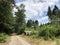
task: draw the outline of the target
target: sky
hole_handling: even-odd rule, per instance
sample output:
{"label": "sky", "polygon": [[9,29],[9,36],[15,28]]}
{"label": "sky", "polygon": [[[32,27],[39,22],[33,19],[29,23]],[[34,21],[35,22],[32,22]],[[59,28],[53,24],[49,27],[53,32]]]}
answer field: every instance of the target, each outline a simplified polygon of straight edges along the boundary
{"label": "sky", "polygon": [[[58,5],[57,6],[60,10],[60,0],[17,0],[15,1],[17,6],[21,5],[19,4],[24,4],[25,6],[25,11],[26,9],[25,15],[26,13],[26,19],[25,17],[26,21],[30,19],[35,20],[33,21],[38,20],[39,24],[39,25],[48,23],[49,21],[50,23],[49,18],[47,15],[48,7],[50,6],[52,11],[53,7],[54,9],[54,5]],[[14,7],[14,11],[18,11],[15,9]]]}

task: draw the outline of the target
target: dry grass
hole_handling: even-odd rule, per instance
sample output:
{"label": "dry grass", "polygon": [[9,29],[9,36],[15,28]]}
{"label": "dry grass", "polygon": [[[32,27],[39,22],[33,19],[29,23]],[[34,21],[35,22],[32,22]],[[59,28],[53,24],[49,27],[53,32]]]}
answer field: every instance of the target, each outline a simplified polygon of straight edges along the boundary
{"label": "dry grass", "polygon": [[24,39],[30,43],[32,45],[60,45],[60,41],[58,40],[53,40],[55,41],[51,40],[47,40],[47,41],[42,39],[34,38],[32,38],[28,36],[20,36],[24,38],[22,39]]}

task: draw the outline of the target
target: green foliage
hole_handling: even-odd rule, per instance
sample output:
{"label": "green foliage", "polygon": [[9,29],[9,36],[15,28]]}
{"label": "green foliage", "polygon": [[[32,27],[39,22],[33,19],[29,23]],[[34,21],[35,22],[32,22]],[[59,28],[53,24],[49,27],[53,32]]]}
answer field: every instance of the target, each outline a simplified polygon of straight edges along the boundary
{"label": "green foliage", "polygon": [[50,7],[48,7],[48,11],[47,14],[51,20],[51,18],[52,12]]}
{"label": "green foliage", "polygon": [[30,20],[28,20],[27,25],[27,27],[32,28],[34,28],[35,31],[38,26],[38,20],[34,21]]}
{"label": "green foliage", "polygon": [[58,15],[58,11],[59,11],[58,7],[55,5],[53,10],[52,13],[54,15]]}
{"label": "green foliage", "polygon": [[[47,15],[48,15],[51,22],[51,23],[55,25],[58,24],[59,20],[60,22],[60,14],[59,16],[60,12],[59,14],[60,11],[56,5],[55,5],[53,10],[51,12],[51,8],[49,6],[48,9]],[[55,24],[55,22],[56,22],[56,23]]]}
{"label": "green foliage", "polygon": [[30,28],[26,27],[25,30],[26,31],[31,31],[31,35],[29,35],[33,38],[38,38],[38,31],[39,31],[38,27],[35,31],[34,28]]}
{"label": "green foliage", "polygon": [[20,26],[22,27],[19,27],[16,33],[19,34],[25,33],[24,32],[25,29],[24,26]]}
{"label": "green foliage", "polygon": [[34,28],[31,28],[27,27],[26,26],[25,31],[34,31]]}
{"label": "green foliage", "polygon": [[39,36],[44,38],[45,39],[50,39],[48,38],[53,39],[60,36],[60,28],[58,27],[53,26],[49,25],[47,25],[42,27],[41,27],[39,32]]}
{"label": "green foliage", "polygon": [[38,38],[38,31],[34,31],[34,29],[31,33],[31,37],[34,38]]}
{"label": "green foliage", "polygon": [[38,20],[35,21],[36,26],[38,26]]}
{"label": "green foliage", "polygon": [[0,0],[0,32],[10,33],[8,32],[11,31],[13,28],[13,16],[12,11],[13,7],[12,4],[13,0]]}
{"label": "green foliage", "polygon": [[15,18],[15,32],[19,34],[22,34],[24,32],[25,28],[25,5],[21,4],[20,7],[17,7],[18,11],[18,12],[15,13],[16,17]]}
{"label": "green foliage", "polygon": [[32,28],[26,28],[26,31],[31,31],[31,37],[34,38],[41,38],[41,37],[46,40],[50,39],[54,40],[55,38],[59,38],[60,36],[60,25],[56,26],[57,25],[52,25],[48,24],[50,25],[47,24],[45,25],[44,25],[40,27],[35,30]]}
{"label": "green foliage", "polygon": [[8,36],[8,35],[4,33],[0,33],[0,42],[5,42]]}
{"label": "green foliage", "polygon": [[38,20],[37,20],[32,24],[34,24],[33,27],[34,25],[34,29],[35,31],[38,27]]}

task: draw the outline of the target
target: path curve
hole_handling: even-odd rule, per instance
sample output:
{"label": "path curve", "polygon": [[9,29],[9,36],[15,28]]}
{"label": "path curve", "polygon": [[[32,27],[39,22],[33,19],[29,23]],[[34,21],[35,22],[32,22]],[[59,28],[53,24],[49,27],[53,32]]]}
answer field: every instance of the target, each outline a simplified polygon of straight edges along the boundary
{"label": "path curve", "polygon": [[10,41],[9,45],[32,45],[30,44],[21,37],[17,36],[11,36],[11,43]]}

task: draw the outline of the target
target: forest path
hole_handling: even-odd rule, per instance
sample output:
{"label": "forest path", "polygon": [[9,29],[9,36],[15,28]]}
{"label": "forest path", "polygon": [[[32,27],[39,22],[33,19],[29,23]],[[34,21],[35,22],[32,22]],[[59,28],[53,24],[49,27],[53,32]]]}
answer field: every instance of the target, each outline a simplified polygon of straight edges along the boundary
{"label": "forest path", "polygon": [[11,40],[9,44],[10,45],[31,45],[21,37],[19,36],[11,36]]}

